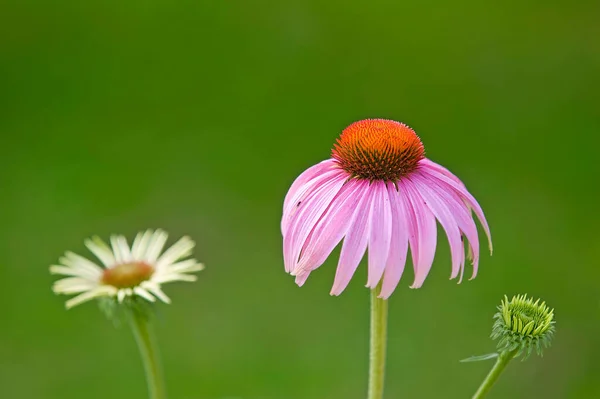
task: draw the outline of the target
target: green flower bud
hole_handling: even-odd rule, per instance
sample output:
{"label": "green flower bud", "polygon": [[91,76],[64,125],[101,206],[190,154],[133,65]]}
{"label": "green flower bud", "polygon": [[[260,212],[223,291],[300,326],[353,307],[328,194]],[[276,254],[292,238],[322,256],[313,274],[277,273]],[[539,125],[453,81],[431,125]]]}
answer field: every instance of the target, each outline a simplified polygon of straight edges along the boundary
{"label": "green flower bud", "polygon": [[531,354],[534,348],[538,354],[542,355],[542,349],[549,346],[555,330],[554,310],[549,309],[545,302],[540,303],[540,299],[534,301],[525,294],[515,296],[509,301],[506,295],[494,317],[495,321],[491,336],[494,340],[499,339],[497,346],[499,353],[508,352],[515,352],[515,357],[524,354],[523,361]]}

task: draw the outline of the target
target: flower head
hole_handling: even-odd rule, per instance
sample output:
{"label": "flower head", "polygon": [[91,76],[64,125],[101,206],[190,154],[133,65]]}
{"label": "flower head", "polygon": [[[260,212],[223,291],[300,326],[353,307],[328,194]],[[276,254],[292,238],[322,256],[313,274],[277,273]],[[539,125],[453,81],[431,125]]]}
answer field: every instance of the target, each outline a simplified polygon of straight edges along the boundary
{"label": "flower head", "polygon": [[491,337],[498,340],[498,352],[516,351],[515,357],[525,352],[525,358],[529,356],[534,348],[540,356],[544,348],[549,346],[555,329],[554,310],[549,308],[545,302],[540,303],[540,298],[535,301],[525,294],[514,296],[510,301],[506,295],[494,317],[495,321]]}
{"label": "flower head", "polygon": [[138,233],[130,249],[125,236],[115,235],[110,238],[112,249],[98,237],[86,240],[84,245],[101,261],[103,267],[81,256],[71,252],[66,252],[64,257],[59,259],[60,265],[54,265],[49,268],[51,273],[70,277],[57,280],[52,287],[55,294],[80,294],[66,302],[66,307],[70,308],[95,298],[104,297],[114,297],[121,303],[126,297],[137,296],[152,302],[157,298],[166,303],[171,302],[161,289],[163,283],[178,281],[196,281],[196,276],[187,274],[201,270],[205,267],[194,259],[182,259],[190,256],[195,243],[188,237],[183,237],[161,255],[168,236],[163,230],[148,231]]}
{"label": "flower head", "polygon": [[460,180],[448,170],[426,158],[421,140],[411,128],[399,122],[381,119],[368,119],[353,123],[343,131],[332,151],[332,157],[306,170],[295,180],[285,198],[281,226],[284,244],[285,270],[295,276],[297,285],[303,285],[310,272],[322,265],[333,250],[344,239],[331,295],[338,295],[346,288],[368,247],[368,276],[367,287],[374,288],[382,281],[381,298],[388,298],[396,287],[403,273],[409,246],[415,274],[413,288],[420,288],[429,272],[434,258],[437,240],[436,219],[447,234],[452,256],[452,277],[462,279],[465,263],[465,237],[468,242],[468,254],[473,266],[472,278],[476,276],[479,259],[479,243],[477,229],[471,213],[475,212],[487,235],[491,252],[491,237],[482,209]]}

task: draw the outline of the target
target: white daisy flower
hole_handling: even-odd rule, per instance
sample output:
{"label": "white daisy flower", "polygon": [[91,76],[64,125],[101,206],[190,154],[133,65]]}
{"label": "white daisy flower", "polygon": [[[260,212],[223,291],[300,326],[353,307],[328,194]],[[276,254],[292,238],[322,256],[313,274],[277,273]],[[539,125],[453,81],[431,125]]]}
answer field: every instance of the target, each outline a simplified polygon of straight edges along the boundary
{"label": "white daisy flower", "polygon": [[136,295],[153,303],[157,298],[168,304],[170,300],[161,289],[162,284],[175,281],[196,281],[196,276],[187,274],[203,270],[205,266],[194,259],[182,259],[191,255],[195,243],[186,235],[160,255],[169,234],[161,230],[149,230],[138,233],[130,249],[125,237],[121,235],[114,235],[110,237],[111,248],[97,236],[85,241],[86,247],[100,260],[104,267],[72,252],[66,252],[64,257],[59,259],[60,265],[50,266],[50,273],[66,276],[70,276],[55,282],[52,288],[55,294],[80,294],[66,302],[67,309],[98,297],[116,297],[120,303],[127,297]]}

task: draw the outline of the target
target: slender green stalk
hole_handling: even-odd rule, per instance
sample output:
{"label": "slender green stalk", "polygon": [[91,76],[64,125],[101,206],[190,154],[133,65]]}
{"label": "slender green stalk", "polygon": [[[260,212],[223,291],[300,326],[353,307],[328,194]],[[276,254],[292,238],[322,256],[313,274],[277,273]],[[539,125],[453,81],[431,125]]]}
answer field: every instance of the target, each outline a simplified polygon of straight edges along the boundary
{"label": "slender green stalk", "polygon": [[510,361],[514,358],[519,349],[511,351],[505,351],[499,354],[495,364],[486,377],[475,394],[474,393],[473,399],[480,399],[485,397],[506,367]]}
{"label": "slender green stalk", "polygon": [[158,348],[151,324],[148,318],[149,316],[137,311],[131,311],[130,323],[140,352],[147,380],[149,399],[166,399],[165,387],[159,357]]}
{"label": "slender green stalk", "polygon": [[371,290],[371,305],[370,328],[370,361],[369,374],[368,399],[383,399],[385,368],[386,347],[387,331],[387,323],[388,305],[387,300],[381,299],[377,297],[381,287]]}

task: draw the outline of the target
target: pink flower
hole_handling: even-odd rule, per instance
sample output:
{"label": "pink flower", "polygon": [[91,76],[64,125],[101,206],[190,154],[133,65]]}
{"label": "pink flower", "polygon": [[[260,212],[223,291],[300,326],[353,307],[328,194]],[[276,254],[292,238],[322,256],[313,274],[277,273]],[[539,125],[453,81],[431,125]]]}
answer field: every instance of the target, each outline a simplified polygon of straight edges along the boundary
{"label": "pink flower", "polygon": [[331,295],[338,295],[346,288],[368,247],[368,287],[373,289],[382,281],[380,297],[387,299],[395,289],[403,273],[409,245],[415,276],[412,288],[421,287],[431,268],[435,253],[437,237],[436,219],[445,231],[450,245],[452,269],[451,278],[462,280],[465,264],[464,237],[468,242],[468,256],[473,266],[472,278],[476,277],[479,260],[479,246],[478,233],[471,211],[475,213],[487,234],[490,251],[492,247],[489,229],[481,207],[459,179],[445,168],[424,157],[424,148],[419,138],[411,128],[399,122],[381,119],[368,119],[353,123],[344,130],[334,146],[331,158],[309,168],[295,180],[285,198],[281,227],[283,236],[285,270],[296,277],[296,284],[303,285],[310,273],[322,265],[336,246],[344,239]]}

